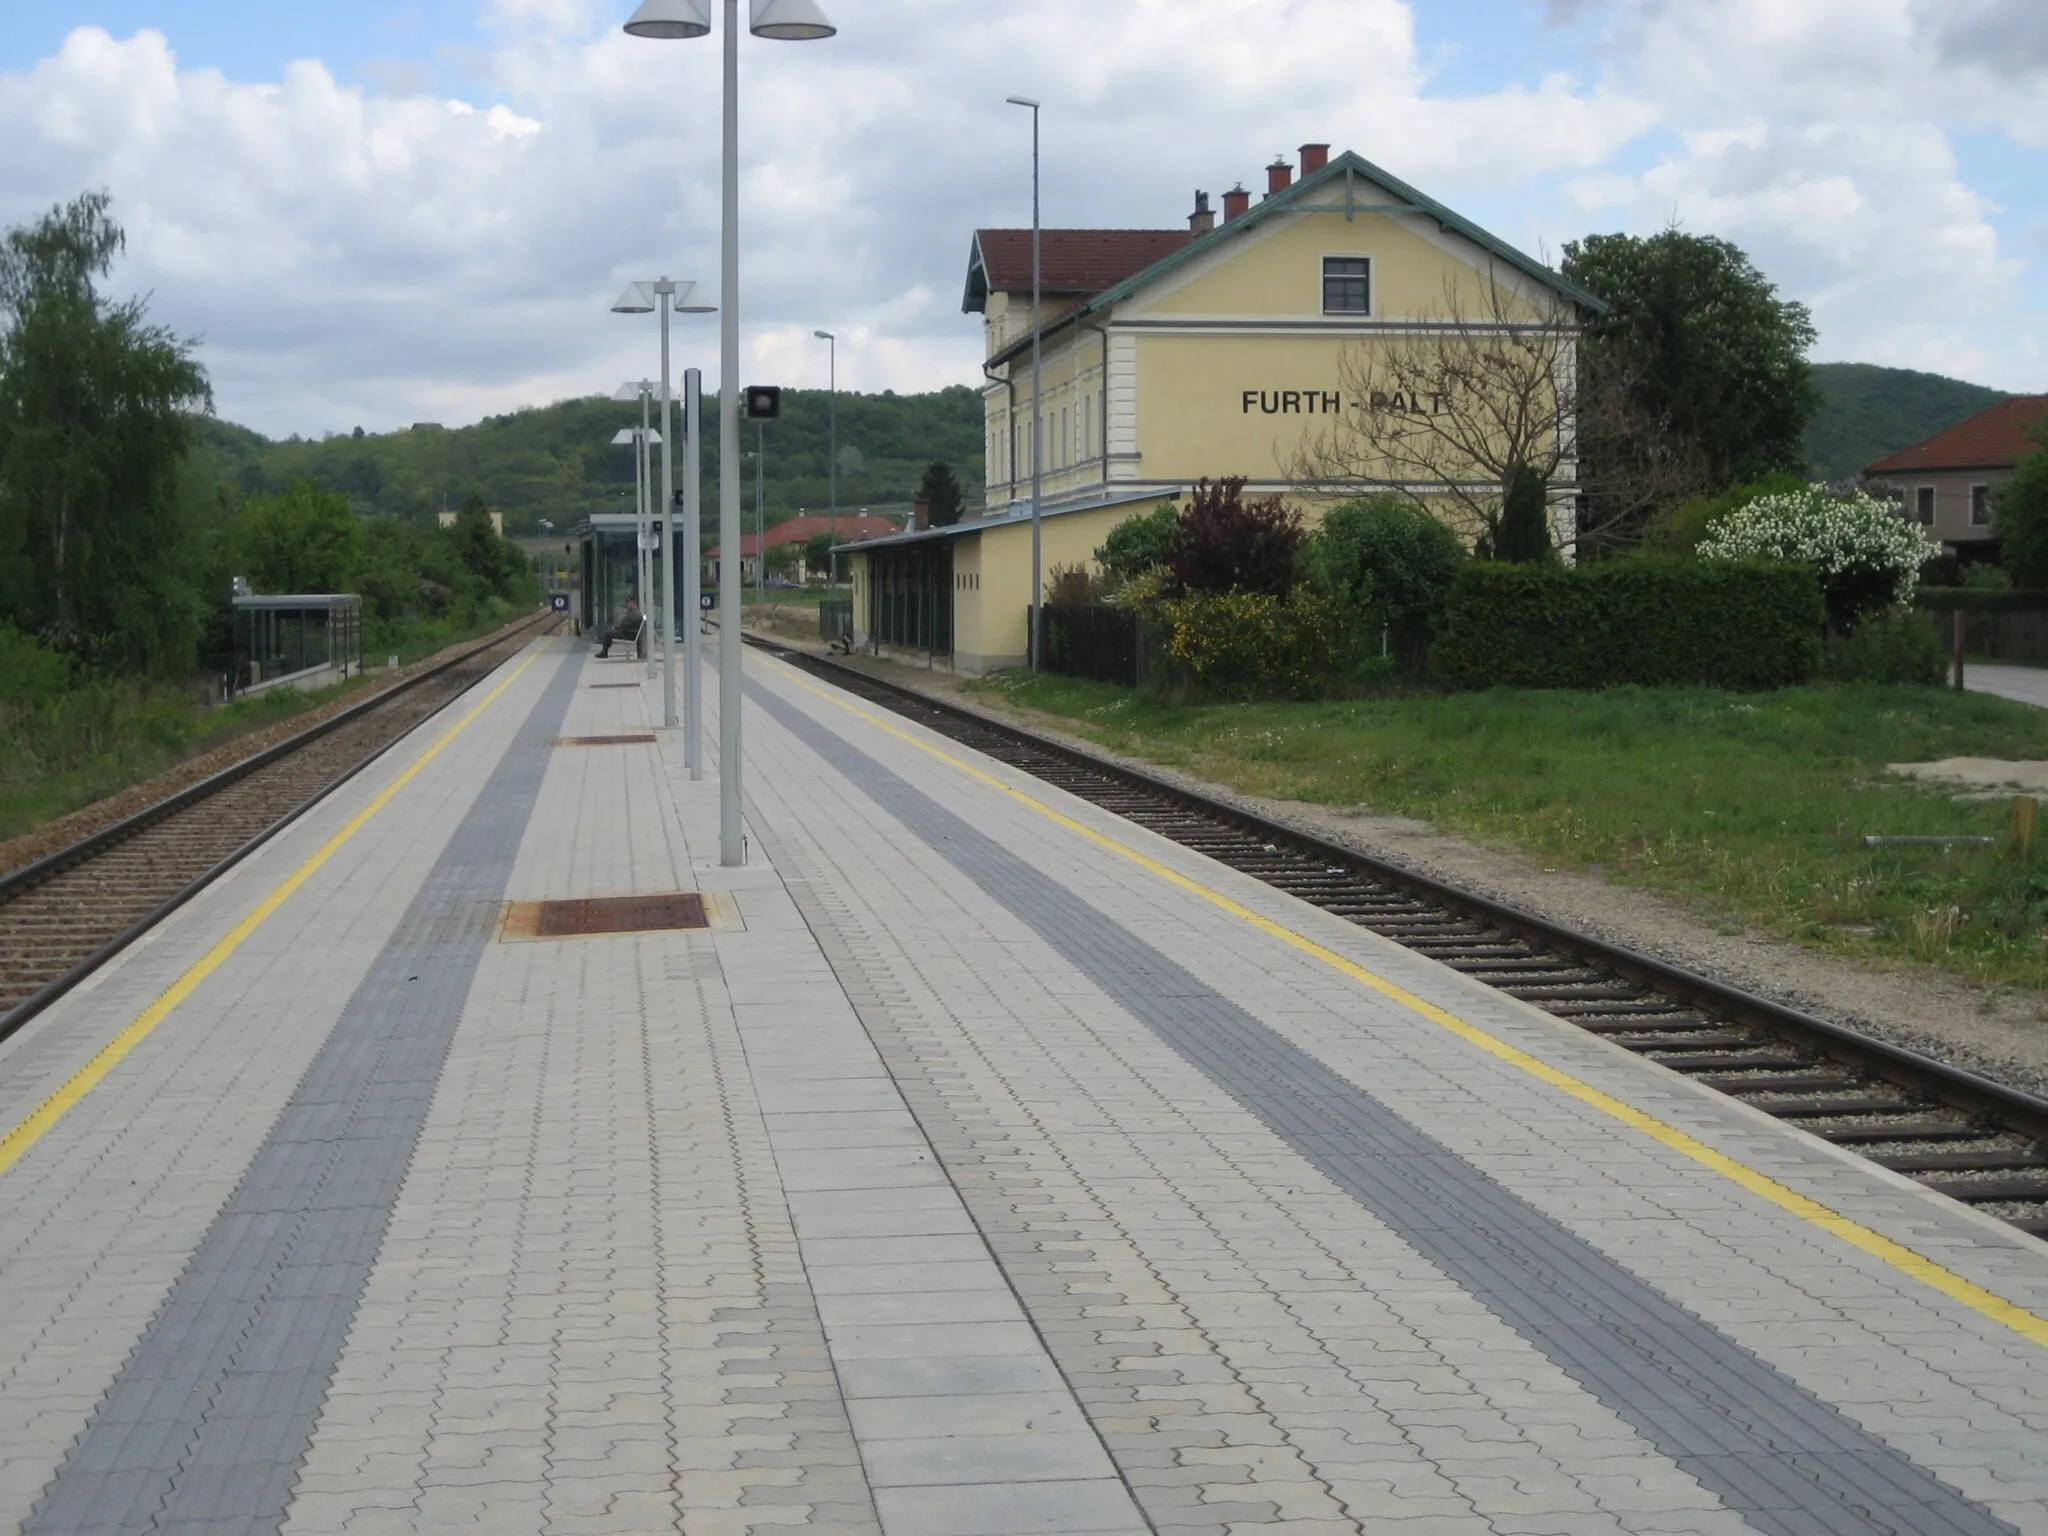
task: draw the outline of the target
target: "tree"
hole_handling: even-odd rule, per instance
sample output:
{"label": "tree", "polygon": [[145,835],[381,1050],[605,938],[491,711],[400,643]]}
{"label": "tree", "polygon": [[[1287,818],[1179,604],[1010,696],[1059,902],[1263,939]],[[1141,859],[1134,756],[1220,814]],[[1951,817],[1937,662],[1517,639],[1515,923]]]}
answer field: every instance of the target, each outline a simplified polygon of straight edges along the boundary
{"label": "tree", "polygon": [[804,548],[804,562],[807,579],[828,579],[831,569],[831,551],[835,546],[845,543],[844,539],[828,533],[811,535],[806,541]]}
{"label": "tree", "polygon": [[[1738,247],[1716,238],[1686,234],[1674,228],[1653,236],[1597,235],[1565,245],[1563,274],[1610,306],[1591,326],[1585,347],[1588,364],[1622,375],[1620,392],[1637,417],[1663,424],[1670,438],[1700,456],[1712,490],[1779,471],[1804,472],[1804,430],[1824,402],[1805,356],[1816,335],[1806,306],[1778,298],[1775,289]],[[1587,425],[1585,457],[1596,481],[1605,460],[1626,453],[1609,430]]]}
{"label": "tree", "polygon": [[244,501],[237,519],[235,552],[240,568],[236,573],[247,578],[255,592],[312,593],[356,591],[361,562],[362,542],[359,522],[344,494],[320,490],[305,480],[294,481],[280,496],[251,496]]}
{"label": "tree", "polygon": [[918,489],[917,498],[927,503],[929,508],[930,526],[937,527],[950,526],[958,522],[964,510],[964,492],[950,464],[936,460],[926,467]]}
{"label": "tree", "polygon": [[1545,485],[1569,487],[1575,477],[1576,424],[1581,394],[1577,349],[1583,318],[1577,301],[1552,288],[1507,279],[1490,265],[1472,281],[1446,277],[1441,304],[1413,329],[1374,337],[1345,347],[1336,366],[1343,405],[1321,430],[1309,434],[1289,464],[1290,477],[1306,491],[1349,499],[1391,492],[1460,523],[1468,537],[1496,538],[1508,487],[1518,467],[1531,467]]}
{"label": "tree", "polygon": [[763,557],[766,574],[771,577],[787,580],[793,577],[799,560],[799,550],[794,544],[786,543],[769,547]]}
{"label": "tree", "polygon": [[1104,570],[1120,580],[1128,581],[1166,563],[1179,522],[1179,510],[1171,500],[1162,502],[1150,512],[1130,517],[1112,529],[1101,546],[1094,551],[1094,559]]}
{"label": "tree", "polygon": [[1516,466],[1508,485],[1498,531],[1491,552],[1496,559],[1511,563],[1535,563],[1549,559],[1553,553],[1547,488],[1542,478],[1527,465]]}
{"label": "tree", "polygon": [[2000,542],[2002,562],[2017,587],[2033,589],[2048,587],[2048,411],[2028,434],[2035,447],[2018,458],[2012,479],[1992,493],[1993,529]]}
{"label": "tree", "polygon": [[105,193],[89,193],[0,238],[0,557],[0,618],[110,669],[179,672],[190,665],[206,607],[180,483],[182,464],[196,440],[196,414],[212,408],[208,383],[188,340],[146,323],[142,302],[111,303],[95,290],[125,240]]}
{"label": "tree", "polygon": [[1247,504],[1242,498],[1243,476],[1218,481],[1200,480],[1191,494],[1188,507],[1179,515],[1165,562],[1167,576],[1161,590],[1168,599],[1196,594],[1259,593],[1285,599],[1296,581],[1296,556],[1305,535],[1300,516],[1274,496]]}

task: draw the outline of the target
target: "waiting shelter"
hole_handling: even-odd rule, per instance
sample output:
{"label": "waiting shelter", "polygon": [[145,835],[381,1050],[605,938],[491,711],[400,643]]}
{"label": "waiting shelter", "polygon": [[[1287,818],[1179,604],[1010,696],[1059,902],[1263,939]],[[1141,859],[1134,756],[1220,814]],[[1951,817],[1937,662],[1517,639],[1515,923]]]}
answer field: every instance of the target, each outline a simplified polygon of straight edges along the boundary
{"label": "waiting shelter", "polygon": [[236,650],[227,688],[231,695],[249,695],[287,686],[309,691],[346,680],[363,670],[362,599],[358,594],[237,594],[232,600]]}
{"label": "waiting shelter", "polygon": [[[623,615],[628,598],[637,600],[645,614],[655,612],[659,595],[659,569],[654,567],[652,578],[657,590],[651,594],[639,591],[639,519],[632,513],[595,513],[584,519],[572,532],[580,548],[582,628],[588,633],[611,627]],[[674,560],[676,552],[661,536],[664,522],[658,517],[651,522],[655,538]],[[680,602],[685,575],[679,564],[672,572],[673,589]]]}

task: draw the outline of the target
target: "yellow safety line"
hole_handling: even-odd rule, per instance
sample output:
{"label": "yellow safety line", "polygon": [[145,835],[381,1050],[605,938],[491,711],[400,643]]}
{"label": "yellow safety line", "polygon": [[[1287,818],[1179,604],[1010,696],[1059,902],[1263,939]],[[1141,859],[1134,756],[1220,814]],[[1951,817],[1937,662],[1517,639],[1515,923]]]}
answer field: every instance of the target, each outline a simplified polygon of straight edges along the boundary
{"label": "yellow safety line", "polygon": [[1943,1266],[1699,1141],[1694,1137],[1554,1067],[1343,956],[1142,853],[1067,816],[1046,803],[791,671],[788,680],[995,790],[1092,843],[1131,862],[1417,1014],[1499,1060],[1563,1092],[2038,1345],[2048,1347],[2048,1320],[1957,1274]]}
{"label": "yellow safety line", "polygon": [[10,1168],[224,962],[313,875],[516,680],[535,661],[537,653],[526,658],[392,782],[310,856],[140,1014],[103,1046],[78,1072],[0,1140],[0,1175]]}

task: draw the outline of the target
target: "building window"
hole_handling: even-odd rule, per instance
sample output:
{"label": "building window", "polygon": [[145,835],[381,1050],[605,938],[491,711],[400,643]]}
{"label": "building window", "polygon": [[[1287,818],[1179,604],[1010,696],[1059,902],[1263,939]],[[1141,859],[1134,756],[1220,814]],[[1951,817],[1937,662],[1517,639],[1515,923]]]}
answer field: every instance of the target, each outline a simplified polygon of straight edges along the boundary
{"label": "building window", "polygon": [[1931,486],[1921,486],[1916,489],[1916,510],[1919,522],[1927,526],[1933,526],[1935,519],[1935,488]]}
{"label": "building window", "polygon": [[1991,521],[1989,503],[1989,486],[1985,484],[1975,484],[1970,487],[1970,522],[1972,526],[1988,526]]}
{"label": "building window", "polygon": [[1323,261],[1323,311],[1330,314],[1371,314],[1370,258],[1325,257]]}

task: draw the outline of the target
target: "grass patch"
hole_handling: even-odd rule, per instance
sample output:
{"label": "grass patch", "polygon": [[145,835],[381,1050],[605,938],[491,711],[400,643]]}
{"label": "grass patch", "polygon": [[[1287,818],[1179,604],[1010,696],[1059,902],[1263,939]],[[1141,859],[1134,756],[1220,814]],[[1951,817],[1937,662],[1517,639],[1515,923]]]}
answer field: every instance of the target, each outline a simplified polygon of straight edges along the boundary
{"label": "grass patch", "polygon": [[194,687],[87,677],[60,687],[23,688],[0,704],[0,841],[5,841],[155,776],[228,741],[301,714],[378,681],[387,655],[397,653],[402,666],[500,627],[502,618],[468,623],[422,622],[372,636],[364,651],[370,673],[314,693],[284,687],[221,707],[200,699]]}
{"label": "grass patch", "polygon": [[[1064,719],[1077,736],[1253,794],[1407,815],[1475,839],[1510,844],[1558,867],[1600,869],[1609,880],[1685,898],[1717,917],[1852,956],[1937,966],[1983,982],[2048,992],[2048,840],[2028,862],[2006,852],[2007,803],[1975,801],[1887,774],[1886,764],[1961,756],[2048,760],[2048,712],[1983,695],[1859,684],[1744,695],[1692,689],[1619,689],[1593,694],[1536,691],[1225,706],[1175,703],[1105,684],[1015,672],[971,686]],[[1863,848],[1864,834],[1985,834],[2000,840],[1994,848]]]}

